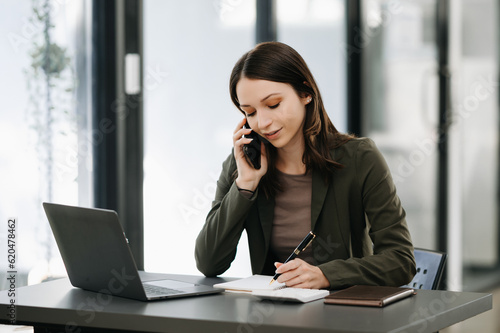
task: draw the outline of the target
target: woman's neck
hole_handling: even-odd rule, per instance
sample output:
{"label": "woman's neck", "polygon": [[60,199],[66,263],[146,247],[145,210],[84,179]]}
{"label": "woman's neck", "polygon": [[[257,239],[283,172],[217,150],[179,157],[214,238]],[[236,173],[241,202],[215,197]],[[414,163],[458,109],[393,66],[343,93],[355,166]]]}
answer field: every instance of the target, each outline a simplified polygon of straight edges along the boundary
{"label": "woman's neck", "polygon": [[306,166],[303,162],[304,146],[304,142],[301,143],[292,147],[284,147],[277,150],[276,168],[283,173],[293,175],[305,174],[306,170]]}

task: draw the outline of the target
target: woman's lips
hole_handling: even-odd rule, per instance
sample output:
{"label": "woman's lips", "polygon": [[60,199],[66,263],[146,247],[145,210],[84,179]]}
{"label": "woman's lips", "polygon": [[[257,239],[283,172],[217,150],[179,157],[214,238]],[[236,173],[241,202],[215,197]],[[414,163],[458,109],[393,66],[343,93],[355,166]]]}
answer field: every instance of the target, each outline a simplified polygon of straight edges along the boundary
{"label": "woman's lips", "polygon": [[278,130],[264,134],[264,136],[267,138],[265,139],[271,140],[276,139],[279,135],[281,131],[281,129]]}

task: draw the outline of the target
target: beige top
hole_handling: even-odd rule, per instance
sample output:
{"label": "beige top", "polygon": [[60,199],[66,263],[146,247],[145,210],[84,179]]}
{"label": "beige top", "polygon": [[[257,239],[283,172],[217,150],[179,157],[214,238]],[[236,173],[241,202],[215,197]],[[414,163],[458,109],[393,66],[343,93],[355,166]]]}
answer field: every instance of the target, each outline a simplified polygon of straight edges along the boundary
{"label": "beige top", "polygon": [[[311,230],[311,206],[312,184],[312,173],[310,172],[303,175],[291,175],[278,172],[278,179],[282,187],[283,191],[276,194],[275,201],[274,218],[273,222],[270,247],[280,262],[284,262],[295,249],[297,246]],[[312,254],[312,246],[308,246],[298,257],[311,264],[315,264]]]}

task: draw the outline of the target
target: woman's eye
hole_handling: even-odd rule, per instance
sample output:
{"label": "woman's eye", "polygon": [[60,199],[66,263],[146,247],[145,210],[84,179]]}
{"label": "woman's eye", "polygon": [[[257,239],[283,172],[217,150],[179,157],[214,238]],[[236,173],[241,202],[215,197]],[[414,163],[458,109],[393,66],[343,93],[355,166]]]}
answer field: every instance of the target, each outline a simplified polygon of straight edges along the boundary
{"label": "woman's eye", "polygon": [[280,104],[281,103],[278,103],[274,105],[270,105],[269,107],[270,109],[274,109],[278,107]]}
{"label": "woman's eye", "polygon": [[245,116],[250,117],[255,116],[253,115],[257,112],[254,112],[250,113],[245,114],[247,115]]}

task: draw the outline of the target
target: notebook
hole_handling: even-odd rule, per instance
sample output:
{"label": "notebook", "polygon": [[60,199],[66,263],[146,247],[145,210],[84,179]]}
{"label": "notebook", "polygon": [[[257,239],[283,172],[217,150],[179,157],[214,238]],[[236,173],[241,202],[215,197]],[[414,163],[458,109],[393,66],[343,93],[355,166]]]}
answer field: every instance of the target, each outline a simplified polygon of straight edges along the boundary
{"label": "notebook", "polygon": [[262,299],[267,299],[280,301],[295,302],[305,303],[313,301],[324,298],[331,293],[327,290],[317,289],[313,289],[293,288],[287,287],[282,289],[272,290],[256,290],[252,291],[252,295],[258,297]]}
{"label": "notebook", "polygon": [[274,276],[260,275],[257,274],[249,277],[228,282],[214,284],[214,287],[218,288],[222,288],[230,292],[243,292],[250,293],[255,290],[276,290],[287,287],[284,283],[280,283],[276,281],[271,285],[270,282]]}
{"label": "notebook", "polygon": [[374,286],[356,285],[333,293],[325,298],[324,303],[329,304],[351,305],[366,306],[382,307],[412,295],[416,292],[411,288],[405,288],[386,286]]}
{"label": "notebook", "polygon": [[273,284],[269,284],[273,276],[261,275],[254,275],[250,277],[223,283],[215,284],[214,287],[223,288],[228,292],[234,292],[249,293],[262,299],[268,299],[304,303],[323,298],[329,294],[328,290],[293,288],[286,287],[285,283],[278,283],[276,280]]}
{"label": "notebook", "polygon": [[175,298],[218,293],[223,291],[223,289],[176,280],[166,279],[159,279],[147,281],[142,281],[116,212],[111,210],[97,209],[68,206],[50,203],[42,203],[67,271],[69,279],[73,286],[87,290],[102,293],[144,301]]}

